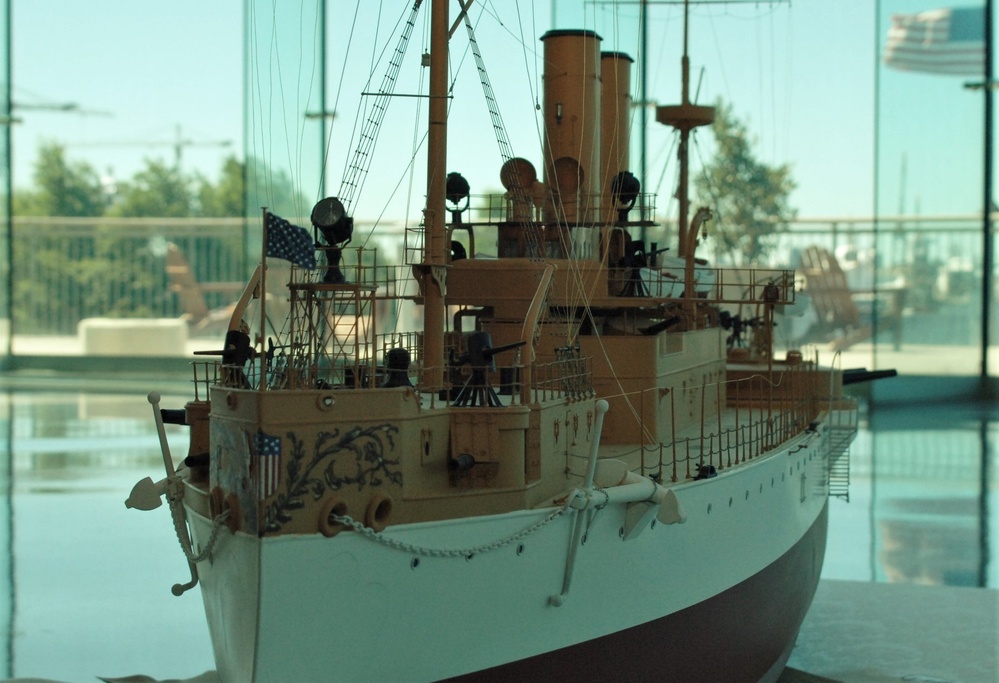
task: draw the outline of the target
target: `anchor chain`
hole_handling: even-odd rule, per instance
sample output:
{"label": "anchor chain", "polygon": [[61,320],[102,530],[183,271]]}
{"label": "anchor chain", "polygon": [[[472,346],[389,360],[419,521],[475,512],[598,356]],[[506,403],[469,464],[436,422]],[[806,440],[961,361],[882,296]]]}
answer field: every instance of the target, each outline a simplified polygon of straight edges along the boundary
{"label": "anchor chain", "polygon": [[330,518],[338,523],[351,528],[366,537],[376,542],[391,548],[413,554],[429,557],[467,557],[500,549],[538,531],[566,512],[569,506],[565,506],[554,511],[541,520],[518,532],[488,544],[465,549],[443,549],[429,548],[412,544],[385,536],[347,515],[330,514]]}
{"label": "anchor chain", "polygon": [[189,561],[196,564],[202,562],[211,555],[218,540],[221,528],[229,517],[230,511],[226,510],[214,517],[212,521],[212,529],[207,542],[204,547],[199,553],[195,554],[186,531],[186,518],[181,501],[176,501],[179,505],[171,498],[170,503],[171,514],[174,524],[174,528],[184,554]]}

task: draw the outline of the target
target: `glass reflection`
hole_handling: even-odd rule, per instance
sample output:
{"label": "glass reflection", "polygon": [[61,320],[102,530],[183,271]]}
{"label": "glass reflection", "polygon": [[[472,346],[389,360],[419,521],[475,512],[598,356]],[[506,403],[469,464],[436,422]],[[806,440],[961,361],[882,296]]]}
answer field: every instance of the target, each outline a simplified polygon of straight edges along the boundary
{"label": "glass reflection", "polygon": [[[160,509],[146,514],[125,509],[123,501],[137,479],[159,475],[162,465],[149,406],[143,395],[121,396],[68,392],[35,392],[31,393],[0,393],[0,428],[6,453],[5,520],[0,521],[0,541],[5,551],[0,562],[2,639],[0,677],[34,677],[66,681],[144,674],[160,678],[191,677],[214,668],[200,597],[181,600],[170,595],[169,588],[187,569],[166,514]],[[186,434],[176,427],[168,434],[173,452],[185,455]],[[173,398],[168,403],[179,407],[185,399]]]}
{"label": "glass reflection", "polygon": [[996,414],[989,405],[957,405],[943,406],[901,406],[870,411],[867,428],[858,436],[851,453],[851,503],[832,501],[830,539],[823,577],[958,586],[997,586],[997,572],[990,564],[990,548],[995,544],[996,514],[991,502],[997,485],[995,471]]}
{"label": "glass reflection", "polygon": [[[176,599],[168,589],[188,571],[165,508],[145,513],[126,509],[123,502],[137,479],[158,476],[163,466],[145,393],[119,395],[79,392],[0,392],[0,445],[6,457],[2,483],[4,503],[0,510],[0,620],[3,642],[0,648],[0,677],[35,677],[66,681],[141,674],[162,678],[192,677],[214,667],[201,600],[197,591]],[[833,579],[999,587],[987,550],[995,544],[997,523],[990,501],[996,490],[995,459],[996,424],[994,411],[972,406],[952,406],[945,409],[909,407],[871,410],[852,450],[851,503],[831,500],[830,531],[824,576]],[[174,457],[186,453],[186,431],[167,425]],[[164,396],[163,407],[181,407],[185,396]]]}

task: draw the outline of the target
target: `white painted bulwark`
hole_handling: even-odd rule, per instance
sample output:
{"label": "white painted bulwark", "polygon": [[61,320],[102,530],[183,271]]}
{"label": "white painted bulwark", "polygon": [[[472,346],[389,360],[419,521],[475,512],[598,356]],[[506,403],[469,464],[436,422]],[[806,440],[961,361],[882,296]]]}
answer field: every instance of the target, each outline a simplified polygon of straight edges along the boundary
{"label": "white painted bulwark", "polygon": [[133,319],[89,318],[81,321],[78,325],[78,334],[84,355],[107,356],[185,356],[188,338],[188,325],[183,319]]}
{"label": "white painted bulwark", "polygon": [[[683,524],[656,524],[629,541],[622,538],[627,505],[610,503],[591,516],[585,541],[577,549],[572,586],[558,607],[548,600],[562,589],[573,516],[564,514],[511,545],[470,557],[430,557],[381,544],[358,533],[345,532],[332,539],[316,534],[260,538],[223,531],[211,562],[200,564],[201,584],[221,678],[234,681],[317,680],[327,672],[338,672],[337,680],[434,680],[461,675],[560,649],[659,619],[711,598],[760,572],[785,553],[811,528],[825,506],[828,441],[823,426],[763,458],[710,479],[671,485],[688,515]],[[551,508],[488,516],[395,526],[384,532],[387,538],[422,549],[479,547],[533,525],[551,513]],[[210,521],[188,508],[197,546],[204,546],[211,531]],[[459,652],[441,653],[440,642],[449,638],[464,643]],[[775,600],[796,592],[795,585],[770,586]]]}

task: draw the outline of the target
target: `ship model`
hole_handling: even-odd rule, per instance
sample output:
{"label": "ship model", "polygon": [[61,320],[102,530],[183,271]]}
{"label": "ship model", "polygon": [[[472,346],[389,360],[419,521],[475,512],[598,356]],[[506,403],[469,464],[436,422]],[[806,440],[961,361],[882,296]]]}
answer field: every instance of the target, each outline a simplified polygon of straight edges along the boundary
{"label": "ship model", "polygon": [[[642,239],[654,225],[655,200],[627,170],[631,57],[600,50],[601,38],[591,30],[553,30],[542,36],[545,70],[543,169],[514,156],[497,168],[505,189],[500,210],[473,212],[467,182],[446,170],[448,1],[432,0],[427,205],[410,270],[418,285],[422,330],[378,333],[379,307],[398,304],[401,286],[349,241],[353,223],[344,202],[332,196],[315,205],[310,232],[263,212],[264,257],[238,300],[218,355],[194,363],[194,395],[182,410],[162,408],[150,393],[168,477],[137,483],[126,505],[149,510],[166,498],[193,576],[175,594],[200,585],[219,675],[223,681],[594,680],[773,681],[783,669],[820,577],[829,509],[856,428],[857,406],[841,389],[858,374],[825,367],[797,350],[775,359],[772,338],[775,313],[795,299],[793,271],[712,268],[694,255],[708,209],[688,214],[686,148],[691,129],[712,122],[713,109],[689,102],[686,55],[681,105],[657,108],[657,119],[680,131],[679,239],[674,256]],[[190,453],[176,470],[163,422],[189,425]],[[280,297],[269,292],[267,274],[278,256],[294,261]],[[495,256],[484,257],[474,244],[495,244]]]}

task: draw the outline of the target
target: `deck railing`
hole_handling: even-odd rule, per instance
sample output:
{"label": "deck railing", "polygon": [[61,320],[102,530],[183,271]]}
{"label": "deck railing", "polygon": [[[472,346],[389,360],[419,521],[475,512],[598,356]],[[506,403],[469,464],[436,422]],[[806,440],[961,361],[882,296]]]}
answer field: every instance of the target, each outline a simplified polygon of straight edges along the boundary
{"label": "deck railing", "polygon": [[661,443],[642,447],[640,473],[661,481],[667,479],[674,482],[708,476],[719,471],[751,461],[769,451],[777,444],[802,432],[808,427],[809,421],[805,417],[808,413],[809,403],[802,401],[766,416],[704,435],[686,436],[668,443]]}

